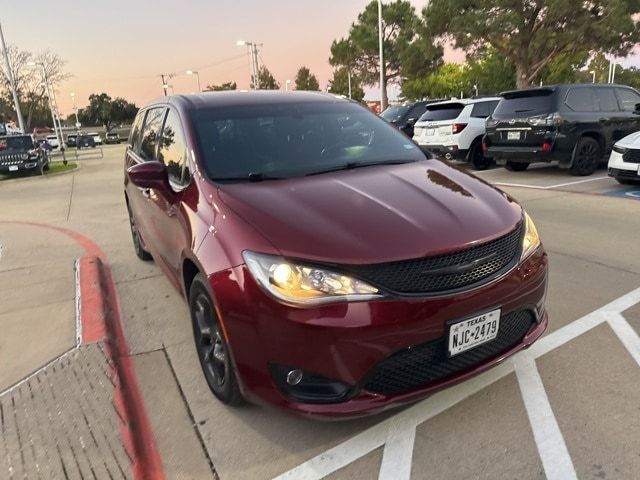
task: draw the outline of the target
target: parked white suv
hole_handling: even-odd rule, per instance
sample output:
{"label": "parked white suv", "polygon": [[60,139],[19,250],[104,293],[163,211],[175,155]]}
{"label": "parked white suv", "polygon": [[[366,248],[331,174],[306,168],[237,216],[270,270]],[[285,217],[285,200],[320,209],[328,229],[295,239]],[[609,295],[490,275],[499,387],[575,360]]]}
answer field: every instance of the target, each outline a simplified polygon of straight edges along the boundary
{"label": "parked white suv", "polygon": [[484,157],[482,147],[482,139],[485,133],[485,121],[492,114],[500,99],[499,97],[483,97],[439,102],[428,105],[426,112],[415,125],[413,139],[422,149],[438,156],[443,156],[447,159],[455,159],[468,161],[476,169],[486,169],[492,161]]}
{"label": "parked white suv", "polygon": [[612,149],[608,165],[608,175],[615,178],[620,184],[640,183],[640,132],[635,132],[617,141]]}

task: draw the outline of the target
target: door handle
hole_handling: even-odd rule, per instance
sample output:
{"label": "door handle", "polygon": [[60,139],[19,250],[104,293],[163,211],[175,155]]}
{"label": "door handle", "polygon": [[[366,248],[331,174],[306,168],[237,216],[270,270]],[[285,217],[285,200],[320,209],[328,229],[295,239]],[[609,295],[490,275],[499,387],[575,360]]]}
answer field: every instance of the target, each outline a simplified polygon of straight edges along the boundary
{"label": "door handle", "polygon": [[142,196],[150,200],[151,192],[149,188],[145,188],[141,189]]}

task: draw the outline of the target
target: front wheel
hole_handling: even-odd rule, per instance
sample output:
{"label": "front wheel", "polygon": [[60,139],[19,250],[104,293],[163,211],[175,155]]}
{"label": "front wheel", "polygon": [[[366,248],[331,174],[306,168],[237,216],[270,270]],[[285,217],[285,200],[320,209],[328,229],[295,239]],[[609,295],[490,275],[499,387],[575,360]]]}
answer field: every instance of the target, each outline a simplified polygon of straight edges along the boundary
{"label": "front wheel", "polygon": [[594,139],[590,137],[583,137],[579,139],[574,150],[572,165],[570,171],[571,174],[577,176],[585,176],[593,174],[602,158],[602,154],[599,143]]}
{"label": "front wheel", "polygon": [[149,261],[153,260],[152,255],[146,250],[145,245],[136,223],[132,213],[130,209],[127,205],[130,227],[134,249],[136,256],[140,259],[144,261]]}
{"label": "front wheel", "polygon": [[244,403],[244,399],[240,390],[231,359],[230,352],[213,303],[206,286],[207,278],[199,273],[194,279],[190,288],[189,297],[189,305],[193,326],[195,344],[202,369],[208,385],[214,395],[223,403],[232,406],[238,406]]}
{"label": "front wheel", "polygon": [[510,171],[513,171],[518,172],[527,170],[529,166],[529,163],[507,161],[505,165],[505,168]]}

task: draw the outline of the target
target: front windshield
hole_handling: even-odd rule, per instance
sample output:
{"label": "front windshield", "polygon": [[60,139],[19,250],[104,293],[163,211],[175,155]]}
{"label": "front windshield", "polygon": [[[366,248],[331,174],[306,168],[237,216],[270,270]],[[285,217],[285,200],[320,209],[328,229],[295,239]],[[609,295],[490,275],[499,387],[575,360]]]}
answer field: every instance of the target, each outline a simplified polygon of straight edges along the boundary
{"label": "front windshield", "polygon": [[380,115],[383,118],[389,122],[396,122],[400,120],[408,111],[410,109],[410,105],[398,105],[396,106],[391,106],[384,110]]}
{"label": "front windshield", "polygon": [[347,102],[326,103],[311,102],[306,103],[242,106],[196,110],[192,116],[206,171],[210,178],[217,180],[243,180],[250,176],[277,177],[291,177],[317,173],[347,165],[353,167],[360,165],[394,162],[400,163],[426,159],[425,155],[405,136],[361,106]]}
{"label": "front windshield", "polygon": [[24,151],[29,150],[34,148],[34,146],[31,136],[17,136],[15,137],[4,137],[0,138],[0,151]]}

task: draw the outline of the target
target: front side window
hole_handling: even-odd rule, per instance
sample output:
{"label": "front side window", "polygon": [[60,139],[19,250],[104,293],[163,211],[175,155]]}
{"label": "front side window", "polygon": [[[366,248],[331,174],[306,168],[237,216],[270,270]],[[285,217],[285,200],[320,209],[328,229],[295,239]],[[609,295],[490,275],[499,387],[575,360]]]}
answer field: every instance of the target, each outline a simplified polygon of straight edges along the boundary
{"label": "front side window", "polygon": [[187,146],[179,116],[174,111],[170,109],[167,115],[162,131],[162,135],[158,152],[158,160],[167,166],[169,180],[173,187],[184,187],[189,183],[190,177],[190,172],[187,157]]}
{"label": "front side window", "polygon": [[148,161],[155,160],[155,150],[159,136],[165,109],[163,108],[153,108],[148,110],[144,124],[142,129],[139,153],[143,160]]}
{"label": "front side window", "polygon": [[636,104],[640,103],[640,95],[634,91],[630,89],[624,88],[615,88],[621,110],[629,112],[634,112]]}
{"label": "front side window", "polygon": [[129,145],[132,149],[136,149],[139,144],[141,129],[144,119],[146,112],[141,110],[137,115],[135,119],[130,133],[129,140]]}
{"label": "front side window", "polygon": [[594,94],[597,101],[598,109],[603,112],[615,112],[619,110],[618,104],[613,88],[598,88],[594,90]]}
{"label": "front side window", "polygon": [[360,166],[391,162],[400,163],[422,160],[426,157],[413,142],[380,118],[360,106],[347,102],[326,103],[306,102],[304,103],[242,106],[196,110],[192,114],[192,120],[204,162],[205,170],[212,179],[220,181],[241,181],[259,177],[287,178],[325,172],[332,169],[353,168]]}

